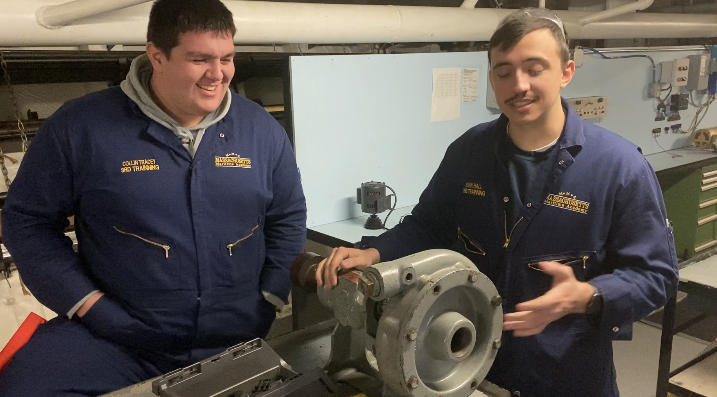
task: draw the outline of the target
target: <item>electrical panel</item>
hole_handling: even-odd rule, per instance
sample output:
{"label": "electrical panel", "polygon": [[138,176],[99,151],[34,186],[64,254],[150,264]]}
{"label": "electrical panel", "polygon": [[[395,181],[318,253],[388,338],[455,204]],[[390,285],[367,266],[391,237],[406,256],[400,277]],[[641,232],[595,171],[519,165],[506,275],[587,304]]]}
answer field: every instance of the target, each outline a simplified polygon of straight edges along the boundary
{"label": "electrical panel", "polygon": [[607,97],[597,96],[590,97],[574,98],[568,100],[575,111],[583,119],[589,119],[603,117],[607,116],[607,111],[608,101]]}
{"label": "electrical panel", "polygon": [[690,67],[690,60],[687,58],[683,58],[672,61],[661,62],[661,83],[670,84],[674,87],[687,86]]}
{"label": "electrical panel", "polygon": [[686,87],[689,90],[703,90],[707,89],[709,70],[709,66],[710,58],[709,54],[702,54],[700,55],[694,55],[688,56],[689,61],[690,61],[688,73],[688,79]]}

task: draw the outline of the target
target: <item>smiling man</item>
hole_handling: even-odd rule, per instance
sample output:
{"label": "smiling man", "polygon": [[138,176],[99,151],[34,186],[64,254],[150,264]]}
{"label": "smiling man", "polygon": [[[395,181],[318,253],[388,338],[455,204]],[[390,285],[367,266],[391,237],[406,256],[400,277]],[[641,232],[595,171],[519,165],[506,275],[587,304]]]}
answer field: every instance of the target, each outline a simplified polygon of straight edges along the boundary
{"label": "smiling man", "polygon": [[[27,286],[42,303],[59,315],[41,327],[0,374],[0,396],[93,396],[103,394],[199,361],[243,341],[266,336],[278,306],[288,298],[290,263],[304,250],[306,209],[295,158],[287,136],[277,122],[259,106],[227,90],[234,74],[234,23],[230,11],[218,0],[159,0],[154,4],[149,17],[147,53],[133,60],[128,78],[120,86],[70,101],[44,122],[25,157],[2,212],[3,237]],[[74,215],[79,250],[77,254],[63,233],[70,215]]]}
{"label": "smiling man", "polygon": [[502,344],[487,378],[519,397],[619,397],[612,357],[612,341],[631,339],[633,322],[662,306],[677,288],[677,267],[672,230],[667,221],[660,188],[655,175],[639,148],[616,134],[581,120],[559,93],[572,79],[576,67],[569,57],[566,35],[560,18],[545,9],[525,9],[510,14],[500,24],[489,42],[490,81],[503,114],[496,120],[472,128],[450,145],[437,171],[411,215],[393,229],[376,238],[364,238],[361,250],[340,248],[318,266],[317,282],[331,288],[337,281],[337,269],[361,268],[432,248],[452,248],[466,255],[496,286],[503,299],[504,321]]}

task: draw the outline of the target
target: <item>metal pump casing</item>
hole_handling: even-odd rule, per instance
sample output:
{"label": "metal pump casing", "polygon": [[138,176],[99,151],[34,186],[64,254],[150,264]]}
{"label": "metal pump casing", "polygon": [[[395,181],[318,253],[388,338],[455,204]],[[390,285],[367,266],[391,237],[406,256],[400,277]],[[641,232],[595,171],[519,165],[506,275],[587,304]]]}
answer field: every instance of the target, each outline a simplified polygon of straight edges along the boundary
{"label": "metal pump casing", "polygon": [[[341,277],[337,286],[330,290],[319,288],[318,293],[322,303],[332,309],[342,325],[351,328],[351,345],[363,345],[363,349],[352,347],[353,357],[336,365],[353,364],[359,372],[378,377],[396,393],[403,396],[420,396],[465,397],[471,395],[488,373],[500,345],[502,330],[502,301],[493,283],[464,256],[450,250],[430,250],[393,261],[377,264],[366,269],[362,273],[353,272]],[[343,359],[332,354],[334,362]]]}

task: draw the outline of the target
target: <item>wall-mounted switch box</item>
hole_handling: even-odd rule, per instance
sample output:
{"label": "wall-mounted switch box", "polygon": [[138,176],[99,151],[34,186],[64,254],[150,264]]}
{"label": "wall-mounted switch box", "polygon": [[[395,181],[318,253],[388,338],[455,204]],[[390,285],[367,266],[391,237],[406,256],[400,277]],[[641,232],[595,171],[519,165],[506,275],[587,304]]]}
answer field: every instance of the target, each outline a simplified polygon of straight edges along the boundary
{"label": "wall-mounted switch box", "polygon": [[575,111],[583,119],[589,119],[603,117],[607,116],[607,111],[608,101],[607,97],[597,96],[591,97],[573,98],[568,100]]}
{"label": "wall-mounted switch box", "polygon": [[690,60],[687,58],[683,58],[672,61],[661,62],[661,83],[670,84],[674,87],[687,86],[690,67]]}

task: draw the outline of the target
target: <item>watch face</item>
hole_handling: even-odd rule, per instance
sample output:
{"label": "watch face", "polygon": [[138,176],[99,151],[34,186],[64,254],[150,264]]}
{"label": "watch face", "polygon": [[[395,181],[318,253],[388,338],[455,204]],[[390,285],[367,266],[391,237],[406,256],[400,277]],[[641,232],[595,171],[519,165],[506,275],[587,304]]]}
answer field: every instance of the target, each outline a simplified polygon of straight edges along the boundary
{"label": "watch face", "polygon": [[591,298],[586,308],[586,314],[591,314],[600,313],[602,308],[602,296],[598,293],[596,292]]}

